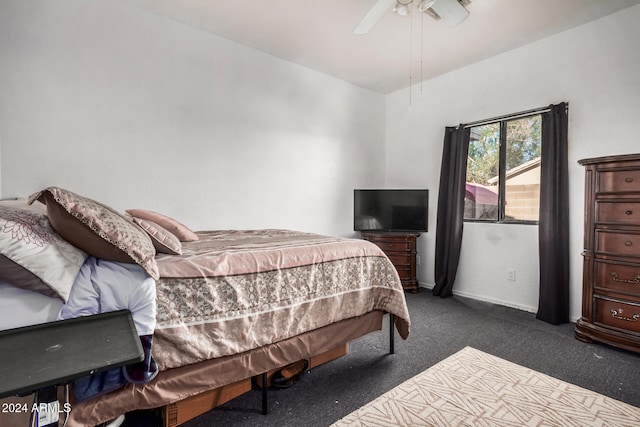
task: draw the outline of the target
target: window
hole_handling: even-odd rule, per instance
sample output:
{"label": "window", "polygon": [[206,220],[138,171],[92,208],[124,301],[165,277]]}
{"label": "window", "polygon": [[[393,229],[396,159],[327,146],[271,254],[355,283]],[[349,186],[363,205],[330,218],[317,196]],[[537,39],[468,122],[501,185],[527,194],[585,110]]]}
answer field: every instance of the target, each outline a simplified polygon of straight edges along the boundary
{"label": "window", "polygon": [[518,118],[498,120],[471,127],[468,154],[464,219],[470,221],[537,223],[539,216],[541,134],[541,114],[536,114]]}

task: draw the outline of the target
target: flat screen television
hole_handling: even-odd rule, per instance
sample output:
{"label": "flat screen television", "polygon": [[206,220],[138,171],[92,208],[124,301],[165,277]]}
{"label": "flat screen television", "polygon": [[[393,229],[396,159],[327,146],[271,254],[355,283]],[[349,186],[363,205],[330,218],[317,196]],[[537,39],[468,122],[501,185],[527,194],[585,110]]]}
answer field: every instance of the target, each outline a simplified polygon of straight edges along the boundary
{"label": "flat screen television", "polygon": [[424,232],[428,231],[428,190],[424,189],[354,189],[354,231],[409,231]]}

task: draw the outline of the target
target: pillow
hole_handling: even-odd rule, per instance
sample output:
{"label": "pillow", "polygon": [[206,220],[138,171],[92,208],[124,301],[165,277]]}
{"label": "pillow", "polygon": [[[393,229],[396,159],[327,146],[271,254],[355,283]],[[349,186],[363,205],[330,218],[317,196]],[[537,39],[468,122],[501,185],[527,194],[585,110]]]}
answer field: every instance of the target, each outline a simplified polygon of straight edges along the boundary
{"label": "pillow", "polygon": [[128,263],[136,263],[142,267],[155,279],[159,278],[158,268],[154,257],[156,252],[152,242],[146,233],[139,227],[111,208],[88,198],[76,194],[70,191],[56,187],[49,187],[29,197],[29,204],[37,200],[46,204],[48,217],[54,229],[65,239],[70,243],[97,258],[113,261]]}
{"label": "pillow", "polygon": [[181,242],[186,242],[199,240],[198,236],[191,230],[188,227],[174,219],[159,213],[147,210],[139,209],[130,209],[125,211],[133,217],[151,221],[161,226],[176,236]]}
{"label": "pillow", "polygon": [[17,287],[37,292],[48,296],[59,297],[66,302],[77,273],[88,255],[64,240],[53,228],[45,215],[34,210],[24,209],[1,205],[0,210],[0,279]]}
{"label": "pillow", "polygon": [[50,286],[30,270],[15,262],[10,258],[4,255],[0,255],[0,281],[12,284],[17,288],[36,292],[43,295],[56,298],[59,297],[64,299],[69,296],[61,297],[54,288]]}
{"label": "pillow", "polygon": [[138,218],[132,216],[132,220],[146,232],[150,237],[157,252],[175,255],[182,255],[182,247],[181,243],[177,237],[159,225],[153,222]]}
{"label": "pillow", "polygon": [[0,324],[3,329],[8,329],[21,327],[55,321],[60,310],[63,305],[63,301],[59,298],[50,298],[37,293],[15,287],[13,284],[7,283],[0,280]]}

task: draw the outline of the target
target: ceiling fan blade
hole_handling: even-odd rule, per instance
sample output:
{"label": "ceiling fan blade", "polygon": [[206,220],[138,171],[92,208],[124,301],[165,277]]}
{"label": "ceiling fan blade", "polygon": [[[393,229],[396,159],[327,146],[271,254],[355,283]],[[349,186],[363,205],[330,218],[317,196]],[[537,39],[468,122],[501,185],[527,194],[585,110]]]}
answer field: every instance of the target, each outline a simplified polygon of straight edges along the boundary
{"label": "ceiling fan blade", "polygon": [[459,24],[469,16],[469,13],[465,7],[460,4],[458,0],[437,0],[429,7],[434,11],[450,26],[454,26]]}
{"label": "ceiling fan blade", "polygon": [[360,35],[367,34],[379,20],[396,1],[397,0],[378,0],[355,28],[352,34]]}

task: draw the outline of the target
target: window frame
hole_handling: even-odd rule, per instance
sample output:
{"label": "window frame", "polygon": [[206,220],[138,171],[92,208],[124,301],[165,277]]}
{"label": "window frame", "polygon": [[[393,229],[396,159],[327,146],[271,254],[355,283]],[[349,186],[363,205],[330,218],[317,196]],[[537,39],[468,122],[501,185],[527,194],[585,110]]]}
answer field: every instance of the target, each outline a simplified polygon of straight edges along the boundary
{"label": "window frame", "polygon": [[[506,218],[505,211],[506,185],[504,185],[506,181],[507,141],[507,123],[511,121],[539,115],[542,122],[542,114],[549,110],[540,109],[507,116],[499,117],[469,124],[464,127],[471,128],[499,123],[499,144],[498,179],[499,183],[498,188],[498,219],[465,218],[463,214],[463,222],[475,223],[496,224],[535,225],[539,225],[539,220],[532,220],[512,219]],[[541,124],[541,133],[542,131],[542,123]]]}

